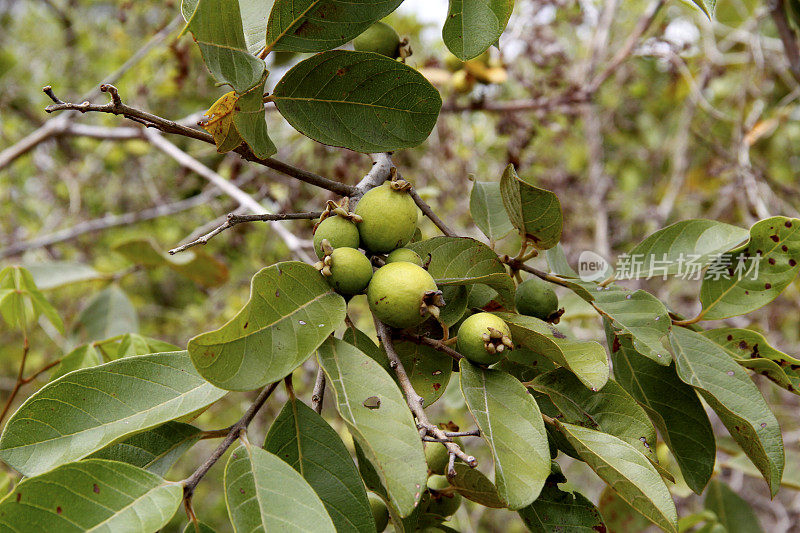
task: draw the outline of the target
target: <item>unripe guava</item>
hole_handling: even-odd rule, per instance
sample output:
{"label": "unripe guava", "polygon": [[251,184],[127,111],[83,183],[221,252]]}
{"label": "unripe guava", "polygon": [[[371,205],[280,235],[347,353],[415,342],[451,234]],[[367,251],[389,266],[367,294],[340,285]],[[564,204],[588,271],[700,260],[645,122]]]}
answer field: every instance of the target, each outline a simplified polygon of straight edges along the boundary
{"label": "unripe guava", "polygon": [[418,214],[416,205],[408,192],[395,190],[387,182],[380,186],[373,188],[362,197],[355,209],[354,213],[362,217],[362,221],[357,226],[360,235],[362,247],[374,253],[386,253],[403,246],[410,241],[416,230]]}
{"label": "unripe guava", "polygon": [[331,275],[327,277],[329,283],[339,293],[345,295],[355,295],[363,292],[369,284],[373,274],[372,265],[366,256],[354,248],[344,247],[334,249],[330,256],[331,260],[330,269]]}
{"label": "unripe guava", "polygon": [[324,219],[317,227],[313,237],[313,243],[314,249],[318,257],[322,259],[324,255],[321,245],[322,239],[327,239],[333,249],[343,247],[358,248],[360,243],[360,237],[358,229],[355,223],[341,216],[333,215]]}
{"label": "unripe guava", "polygon": [[485,365],[497,362],[500,358],[500,353],[513,347],[510,330],[504,321],[493,314],[482,312],[468,317],[459,328],[457,338],[458,352],[472,362]]}
{"label": "unripe guava", "polygon": [[550,284],[537,278],[530,278],[519,285],[516,291],[515,302],[518,313],[529,316],[533,316],[542,320],[548,320],[558,309],[558,299],[556,294]]}
{"label": "unripe guava", "polygon": [[426,293],[438,290],[435,282],[429,273],[419,266],[406,262],[397,262],[388,264],[380,268],[374,273],[367,290],[367,297],[369,306],[372,312],[379,320],[392,327],[399,328],[410,328],[420,324],[429,316],[424,311],[423,303]]}
{"label": "unripe guava", "polygon": [[353,46],[356,51],[373,52],[395,59],[399,56],[398,50],[400,43],[400,38],[396,31],[390,26],[382,22],[376,22],[361,34],[353,40]]}
{"label": "unripe guava", "polygon": [[389,519],[389,512],[383,500],[378,496],[373,493],[369,492],[368,497],[369,503],[376,526],[377,532],[380,533],[387,527]]}
{"label": "unripe guava", "polygon": [[386,264],[397,262],[409,262],[421,267],[422,265],[422,261],[419,255],[413,250],[406,248],[398,248],[387,255],[386,260]]}
{"label": "unripe guava", "polygon": [[[449,461],[449,453],[446,447],[439,443],[427,442],[425,445],[425,457],[428,468],[433,474],[444,475]],[[461,446],[462,444],[461,440],[457,438],[452,438],[453,442]]]}
{"label": "unripe guava", "polygon": [[448,490],[451,486],[446,477],[441,475],[433,475],[428,478],[427,485],[431,492],[431,499],[426,512],[433,515],[445,518],[450,516],[456,512],[462,503],[462,496]]}

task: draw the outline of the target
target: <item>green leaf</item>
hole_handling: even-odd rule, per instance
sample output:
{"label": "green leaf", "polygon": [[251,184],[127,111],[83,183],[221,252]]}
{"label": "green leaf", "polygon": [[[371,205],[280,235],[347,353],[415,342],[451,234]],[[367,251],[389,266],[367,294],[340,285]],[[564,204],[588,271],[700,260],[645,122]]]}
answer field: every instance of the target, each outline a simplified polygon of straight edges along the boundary
{"label": "green leaf", "polygon": [[142,468],[160,476],[164,476],[179,458],[202,438],[202,431],[194,426],[178,422],[171,421],[144,432],[136,434],[124,440],[108,446],[92,454],[89,458],[110,460],[122,462]]}
{"label": "green leaf", "polygon": [[416,392],[423,398],[425,407],[429,406],[441,397],[446,388],[451,376],[453,364],[453,358],[429,346],[407,341],[396,341],[394,347],[401,361]]}
{"label": "green leaf", "polygon": [[373,340],[364,332],[354,327],[348,327],[343,334],[343,340],[354,346],[377,362],[385,370],[391,375],[392,373],[388,357],[383,349],[377,346]]}
{"label": "green leaf", "polygon": [[565,254],[564,250],[560,243],[556,245],[556,246],[546,250],[545,255],[550,271],[558,276],[570,278],[578,278],[579,276],[577,272],[570,266]]}
{"label": "green leaf", "polygon": [[232,452],[226,465],[224,479],[226,504],[234,531],[311,531],[323,533],[337,531],[322,502],[312,488],[294,468],[273,454],[253,446],[240,445]]}
{"label": "green leaf", "polygon": [[[750,240],[746,246],[721,256],[720,260],[710,266],[701,286],[700,297],[703,308],[701,312],[702,319],[708,320],[727,318],[748,313],[761,307],[772,301],[795,279],[800,268],[800,232],[800,219],[792,219],[785,217],[774,217],[757,222],[750,228]],[[722,274],[715,280],[716,274],[711,271],[718,268]],[[741,273],[735,270],[742,263]],[[748,271],[753,266],[753,272]]]}
{"label": "green leaf", "polygon": [[103,362],[100,352],[96,349],[94,345],[90,343],[76,348],[64,356],[59,363],[54,369],[51,375],[51,381],[57,379],[65,374],[74,370],[96,366]]}
{"label": "green leaf", "polygon": [[747,239],[748,233],[745,229],[713,220],[699,219],[691,219],[678,222],[651,234],[629,252],[630,263],[625,269],[624,279],[631,279],[658,276],[694,273],[699,274],[700,270],[712,262],[716,256],[730,250]]}
{"label": "green leaf", "polygon": [[666,531],[677,532],[677,512],[669,491],[657,471],[643,455],[631,445],[612,435],[575,425],[556,422],[559,431],[575,449],[581,458],[623,499],[644,516]]}
{"label": "green leaf", "polygon": [[787,390],[800,395],[800,360],[784,353],[772,347],[762,335],[752,330],[736,328],[720,328],[702,332],[702,334],[723,348],[727,354],[742,366],[765,376]]}
{"label": "green leaf", "polygon": [[728,533],[759,533],[763,531],[755,513],[747,501],[738,495],[725,484],[715,479],[709,484],[704,502],[706,509],[713,511]]}
{"label": "green leaf", "polygon": [[[375,361],[353,346],[339,339],[331,338],[318,349],[319,361],[335,393],[337,409],[347,425],[354,439],[361,447],[364,454],[376,471],[391,500],[402,516],[407,516],[414,511],[426,482],[427,472],[422,444],[416,425],[400,390],[386,371]],[[379,407],[371,408],[364,405],[364,401],[375,398],[379,400]]]}
{"label": "green leaf", "polygon": [[219,387],[229,390],[251,390],[283,378],[304,361],[343,321],[346,309],[344,299],[335,293],[319,272],[310,265],[299,262],[282,262],[260,270],[252,279],[250,300],[232,320],[219,329],[196,336],[189,341],[188,350],[195,366],[204,378]]}
{"label": "green leaf", "polygon": [[[254,55],[264,48],[268,16],[273,4],[273,0],[241,0],[239,3],[240,16],[243,26],[243,34],[246,42],[247,50]],[[181,5],[181,13],[185,21],[189,22],[197,6],[199,0],[182,0]]]}
{"label": "green leaf", "polygon": [[[615,492],[608,485],[602,490],[598,504],[598,508],[607,527],[607,531],[613,532],[640,533],[646,531],[650,526],[649,520],[640,514]],[[680,529],[680,520],[679,523],[679,531],[684,531]]]}
{"label": "green leaf", "polygon": [[70,284],[102,279],[106,279],[108,276],[99,272],[90,266],[85,264],[66,261],[54,261],[52,262],[28,264],[23,266],[31,273],[36,286],[41,290],[48,290]]}
{"label": "green leaf", "polygon": [[530,381],[543,373],[558,367],[549,359],[534,351],[517,345],[513,350],[504,352],[504,358],[492,367],[505,371],[523,382]]}
{"label": "green leaf", "polygon": [[504,208],[500,191],[500,184],[496,182],[482,182],[474,181],[470,196],[470,212],[474,222],[490,241],[494,242],[504,237],[514,229]]}
{"label": "green leaf", "polygon": [[521,518],[530,531],[536,533],[553,533],[557,532],[566,533],[594,533],[607,531],[599,510],[581,493],[562,491],[552,475],[547,481],[538,499],[528,506],[518,511]]}
{"label": "green leaf", "polygon": [[495,467],[495,481],[499,495],[509,508],[516,510],[531,504],[538,496],[550,471],[550,456],[548,443],[540,411],[535,401],[519,381],[505,372],[476,367],[463,358],[460,362],[462,393],[484,439],[491,449]]}
{"label": "green leaf", "polygon": [[168,482],[156,475],[134,466],[123,463],[98,459],[66,464],[45,474],[24,479],[13,492],[0,501],[0,529],[22,533],[40,533],[44,531],[56,531],[60,533],[138,531],[157,531],[167,524],[179,507],[183,497],[183,488],[180,482]]}
{"label": "green leaf", "polygon": [[482,472],[463,463],[455,463],[454,467],[457,475],[449,481],[457,492],[469,500],[484,506],[492,508],[504,508],[505,504],[499,496],[497,489],[494,485]]}
{"label": "green leaf", "polygon": [[195,528],[195,523],[188,522],[182,531],[182,533],[217,533],[213,528],[202,522],[197,522],[196,527]]}
{"label": "green leaf", "polygon": [[87,340],[102,340],[128,333],[137,333],[139,329],[138,317],[132,303],[124,291],[115,285],[111,285],[102,291],[94,295],[78,316],[74,329],[78,331],[83,331]]}
{"label": "green leaf", "polygon": [[563,220],[560,202],[554,193],[531,185],[519,178],[513,165],[509,164],[502,175],[500,186],[502,200],[511,222],[523,238],[529,240],[538,250],[546,250],[557,245],[561,237]]}
{"label": "green leaf", "polygon": [[610,330],[606,329],[608,343],[612,348],[611,354],[615,377],[620,385],[627,390],[646,411],[674,456],[688,486],[696,493],[702,493],[714,470],[716,450],[714,433],[707,415],[695,391],[679,379],[674,366],[664,367],[644,357],[634,349],[629,338],[614,337]]}
{"label": "green leaf", "polygon": [[575,376],[565,368],[559,368],[536,377],[529,386],[535,390],[548,395],[563,416],[564,421],[611,434],[630,444],[648,458],[655,461],[656,432],[646,413],[623,388],[613,380],[609,380],[603,388],[596,392],[589,391]]}
{"label": "green leaf", "polygon": [[414,147],[425,141],[436,122],[441,105],[439,93],[419,72],[406,65],[384,56],[372,53],[336,50],[315,55],[294,66],[277,84],[272,96],[279,111],[294,128],[320,143],[348,148],[355,151],[371,153]]}
{"label": "green leaf", "polygon": [[192,366],[185,351],[125,358],[92,368],[78,370],[49,383],[28,398],[9,420],[0,439],[0,458],[26,476],[33,476],[65,463],[82,458],[131,434],[149,429],[207,406],[224,396],[225,392],[204,381]]}
{"label": "green leaf", "polygon": [[778,489],[784,465],[784,448],[779,424],[760,392],[744,370],[717,344],[698,333],[684,328],[675,328],[672,332],[672,343],[678,374],[681,380],[697,389],[709,405],[718,415],[732,436],[762,473],[774,497]]}
{"label": "green leaf", "polygon": [[256,57],[249,52],[242,19],[242,13],[239,0],[199,0],[191,16],[187,22],[186,29],[192,33],[200,49],[207,67],[218,82],[229,84],[239,95],[244,94],[263,81],[266,70],[264,61]]}
{"label": "green leaf", "polygon": [[514,0],[450,0],[448,15],[442,30],[442,36],[446,46],[454,55],[463,61],[475,58],[497,42],[507,25],[514,7]]}
{"label": "green leaf", "polygon": [[201,250],[196,251],[190,250],[177,256],[171,256],[160,251],[152,239],[131,239],[116,245],[113,249],[123,255],[130,261],[135,264],[147,267],[161,267],[165,266],[201,285],[207,287],[216,287],[228,280],[228,269],[224,264]]}
{"label": "green leaf", "polygon": [[714,16],[716,4],[716,0],[691,0],[691,2],[699,8],[707,17],[710,21]]}
{"label": "green leaf", "polygon": [[569,339],[565,334],[550,324],[536,318],[512,313],[494,313],[506,322],[511,330],[513,342],[546,357],[557,364],[570,370],[581,382],[592,390],[600,390],[608,380],[610,371],[607,354],[603,346],[595,341],[582,341]]}
{"label": "green leaf", "polygon": [[248,145],[256,156],[262,158],[267,158],[277,153],[277,149],[269,136],[266,119],[266,111],[264,107],[264,98],[267,75],[266,72],[259,84],[239,96],[234,113],[233,123],[237,131]]}
{"label": "green leaf", "polygon": [[0,316],[12,327],[17,327],[23,330],[27,329],[40,315],[44,315],[59,332],[64,333],[63,322],[55,309],[47,300],[37,287],[30,272],[19,266],[11,266],[0,270]]}
{"label": "green leaf", "polygon": [[[428,270],[440,288],[464,285],[485,284],[498,292],[500,300],[509,307],[513,307],[515,288],[514,280],[507,274],[505,267],[494,251],[483,243],[470,238],[441,236],[411,244],[408,247],[416,251],[425,262],[429,261]],[[445,291],[445,302],[449,293]]]}
{"label": "green leaf", "polygon": [[[132,356],[133,355],[144,355],[152,353],[156,353],[174,351],[179,351],[178,347],[169,343],[160,340],[142,336],[134,333],[130,333],[122,336],[119,340],[116,354],[116,358]],[[104,347],[109,344],[103,343]]]}
{"label": "green leaf", "polygon": [[361,0],[346,2],[339,0],[276,0],[269,17],[266,35],[267,47],[271,50],[302,52],[319,52],[336,48],[358,36],[374,23],[391,13],[401,4],[402,0],[375,1]]}
{"label": "green leaf", "polygon": [[265,439],[264,448],[290,465],[300,473],[321,499],[338,532],[353,531],[374,532],[375,527],[363,483],[348,451],[336,431],[319,415],[305,404],[295,398],[290,398],[274,421]]}
{"label": "green leaf", "polygon": [[609,320],[617,335],[626,335],[632,338],[634,348],[643,355],[662,365],[670,365],[672,358],[669,347],[669,334],[671,327],[671,320],[665,305],[653,295],[642,290],[632,291],[614,286],[590,293],[594,296],[593,306]]}

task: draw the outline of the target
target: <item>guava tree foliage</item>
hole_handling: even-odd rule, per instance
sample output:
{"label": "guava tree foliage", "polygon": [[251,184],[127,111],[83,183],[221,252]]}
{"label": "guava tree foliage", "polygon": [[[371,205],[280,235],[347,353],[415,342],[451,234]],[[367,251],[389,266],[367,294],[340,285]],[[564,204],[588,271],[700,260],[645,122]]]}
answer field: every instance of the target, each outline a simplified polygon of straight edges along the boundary
{"label": "guava tree foliage", "polygon": [[[559,198],[510,165],[496,181],[474,183],[469,205],[472,218],[491,244],[461,236],[435,215],[385,153],[422,144],[434,126],[442,103],[437,89],[404,61],[410,51],[402,41],[356,44],[357,51],[339,49],[396,9],[400,2],[309,0],[184,0],[181,11],[213,77],[233,89],[212,105],[201,124],[208,134],[127,106],[113,86],[102,86],[112,97],[108,105],[64,103],[48,88],[55,105],[48,110],[100,111],[123,115],[166,132],[215,143],[220,152],[231,151],[343,196],[313,212],[288,215],[231,215],[223,226],[191,244],[203,243],[232,225],[253,220],[318,219],[313,246],[319,262],[291,260],[265,267],[253,276],[249,300],[229,322],[192,337],[185,350],[137,335],[117,335],[132,319],[124,295],[112,287],[98,295],[84,313],[103,316],[108,340],[81,346],[41,372],[52,371],[52,380],[31,396],[9,417],[0,438],[0,458],[25,477],[0,503],[0,525],[12,531],[157,531],[185,506],[189,531],[209,531],[192,495],[205,474],[231,448],[225,467],[224,494],[233,531],[337,531],[428,530],[453,531],[446,523],[463,502],[515,511],[531,531],[606,531],[606,518],[586,496],[569,488],[557,460],[565,455],[586,464],[609,486],[605,495],[666,531],[678,531],[678,516],[669,488],[678,476],[698,495],[707,490],[706,512],[684,518],[681,528],[725,526],[730,507],[747,507],[728,487],[713,479],[717,445],[705,406],[714,411],[775,496],[784,472],[783,440],[777,420],[749,375],[755,371],[795,394],[800,386],[800,362],[770,345],[758,332],[739,328],[703,329],[702,322],[743,315],[769,304],[796,278],[800,256],[800,219],[773,216],[747,229],[705,219],[684,220],[655,232],[628,252],[626,267],[579,275],[568,263],[560,244],[564,222]],[[321,143],[372,154],[376,165],[357,187],[335,182],[269,158],[276,152],[267,129],[265,102],[273,104],[295,129]],[[473,60],[499,41],[514,3],[453,0],[441,36],[458,60]],[[17,266],[0,271],[0,313],[7,324],[26,333],[41,315],[60,331],[64,326],[35,279],[53,279]],[[183,246],[166,255],[147,240],[123,242],[116,250],[138,264],[166,266],[208,287],[226,282],[227,270],[211,257]],[[625,280],[687,273],[702,273],[699,315],[684,318],[647,291],[626,289]],[[258,389],[258,396],[236,424],[223,430],[206,431],[191,423],[198,414],[228,394]],[[596,311],[597,339],[577,338],[564,326],[556,286]],[[462,429],[447,421],[432,421],[426,411],[456,379],[475,426]],[[217,437],[221,445],[186,480],[167,481],[167,472],[198,440]],[[248,425],[282,381],[289,398],[264,437],[247,436]],[[265,96],[269,75],[264,58],[277,51],[315,53],[292,67]],[[320,368],[311,398],[298,398],[291,373],[312,357]],[[348,302],[365,293],[378,338],[358,329],[348,317]],[[326,389],[352,440],[351,448],[320,414]],[[419,209],[444,233],[426,240],[417,227]],[[484,445],[493,463],[493,477],[480,472],[474,451]],[[522,241],[516,257],[496,253],[494,244],[505,238]],[[61,283],[91,278],[96,271],[55,272]],[[657,458],[658,434],[675,460],[671,470]],[[26,379],[21,372],[6,408]],[[375,35],[397,37],[382,27]]]}

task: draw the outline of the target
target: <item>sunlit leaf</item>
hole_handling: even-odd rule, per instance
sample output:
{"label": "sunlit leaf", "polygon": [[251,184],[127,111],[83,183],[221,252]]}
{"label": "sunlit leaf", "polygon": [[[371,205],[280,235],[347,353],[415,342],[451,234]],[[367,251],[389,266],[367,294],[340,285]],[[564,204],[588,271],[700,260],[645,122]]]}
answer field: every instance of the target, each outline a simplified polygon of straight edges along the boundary
{"label": "sunlit leaf", "polygon": [[499,495],[510,509],[519,509],[529,505],[537,498],[550,471],[550,456],[548,443],[541,415],[535,401],[520,382],[505,372],[480,368],[463,359],[460,362],[462,393],[484,439],[490,447],[495,464],[495,482]]}
{"label": "sunlit leaf", "polygon": [[800,394],[800,359],[788,355],[772,347],[762,335],[752,330],[736,328],[721,328],[702,332],[702,334],[720,346],[742,366],[767,377],[778,385],[796,394]]}
{"label": "sunlit leaf", "polygon": [[240,445],[233,450],[226,465],[224,479],[226,504],[234,531],[312,531],[322,533],[334,533],[336,529],[321,500],[311,487],[296,470],[273,454],[256,447]]}
{"label": "sunlit leaf", "polygon": [[631,445],[612,435],[570,424],[557,423],[557,427],[562,434],[575,449],[580,457],[623,499],[644,516],[666,531],[677,532],[677,512],[670,493],[657,471],[647,459]]}
{"label": "sunlit leaf", "polygon": [[188,348],[193,363],[203,377],[215,385],[228,390],[251,390],[283,378],[309,357],[324,340],[342,323],[345,313],[345,300],[334,292],[319,272],[310,265],[299,262],[282,262],[263,269],[252,278],[250,299],[241,311],[230,321],[219,329],[194,337],[189,341]]}
{"label": "sunlit leaf", "polygon": [[180,482],[167,482],[155,474],[125,463],[98,459],[89,459],[80,462],[67,464],[44,474],[23,480],[13,492],[0,501],[0,529],[22,533],[40,533],[46,531],[73,533],[89,531],[101,533],[115,533],[121,531],[157,531],[164,527],[178,509],[182,500],[183,488]]}
{"label": "sunlit leaf", "polygon": [[592,390],[599,390],[606,384],[610,372],[607,354],[603,346],[594,341],[580,341],[571,339],[554,326],[536,318],[512,313],[495,313],[509,325],[514,343],[546,357],[560,366],[567,368],[579,378],[581,382]]}
{"label": "sunlit leaf", "polygon": [[64,261],[52,261],[54,262],[34,263],[23,265],[31,274],[37,287],[41,290],[47,290],[70,284],[103,279],[107,279],[108,275],[100,273],[92,267],[87,264]]}
{"label": "sunlit leaf", "polygon": [[800,220],[783,217],[773,217],[758,222],[750,228],[750,241],[744,247],[723,255],[710,266],[701,286],[700,299],[703,306],[701,314],[705,320],[720,319],[745,314],[761,307],[772,301],[795,279],[800,268]]}
{"label": "sunlit leaf", "polygon": [[0,270],[0,315],[10,327],[26,330],[40,315],[44,315],[54,327],[63,333],[64,329],[63,323],[58,313],[37,287],[30,272],[19,266],[11,266]]}
{"label": "sunlit leaf", "polygon": [[102,340],[128,333],[136,333],[140,330],[136,311],[126,293],[116,285],[111,285],[93,296],[78,316],[74,329],[84,333],[86,340]]}
{"label": "sunlit leaf", "polygon": [[0,456],[6,463],[27,476],[39,474],[62,464],[82,458],[133,433],[149,429],[207,406],[224,396],[226,392],[213,386],[201,378],[193,368],[185,351],[125,358],[95,367],[78,370],[49,383],[32,395],[9,419],[0,438]]}
{"label": "sunlit leaf", "polygon": [[742,228],[713,220],[699,219],[691,219],[678,222],[657,231],[650,235],[632,249],[627,256],[629,263],[625,268],[625,279],[633,278],[654,277],[668,275],[699,275],[701,270],[713,261],[716,256],[730,250],[747,239],[748,231]]}
{"label": "sunlit leaf", "polygon": [[[337,409],[388,493],[389,498],[402,516],[407,516],[414,511],[426,482],[427,472],[422,444],[416,425],[400,390],[386,371],[376,362],[352,345],[339,339],[331,338],[318,349],[319,360],[335,393]],[[370,409],[363,404],[365,400],[376,396],[380,401],[380,408]]]}
{"label": "sunlit leaf", "polygon": [[173,256],[160,251],[152,239],[134,239],[125,241],[114,246],[114,250],[120,253],[133,263],[147,267],[160,267],[165,266],[185,276],[199,284],[208,287],[213,287],[223,284],[228,278],[228,269],[223,263],[202,251],[189,250],[179,255]]}
{"label": "sunlit leaf", "polygon": [[672,343],[678,374],[681,380],[697,389],[709,405],[718,415],[733,437],[762,473],[774,497],[779,487],[785,460],[783,441],[778,422],[758,389],[743,369],[717,344],[698,333],[685,328],[675,328],[672,333]]}

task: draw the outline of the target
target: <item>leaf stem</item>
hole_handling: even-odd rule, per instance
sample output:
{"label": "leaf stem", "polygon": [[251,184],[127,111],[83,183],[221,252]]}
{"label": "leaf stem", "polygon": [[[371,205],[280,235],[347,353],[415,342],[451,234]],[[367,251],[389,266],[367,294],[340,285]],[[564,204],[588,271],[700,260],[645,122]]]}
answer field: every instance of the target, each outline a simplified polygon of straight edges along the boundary
{"label": "leaf stem", "polygon": [[0,425],[3,422],[19,390],[24,383],[24,378],[23,376],[30,347],[27,334],[24,334],[23,347],[22,356],[15,384],[8,398],[0,415]]}

